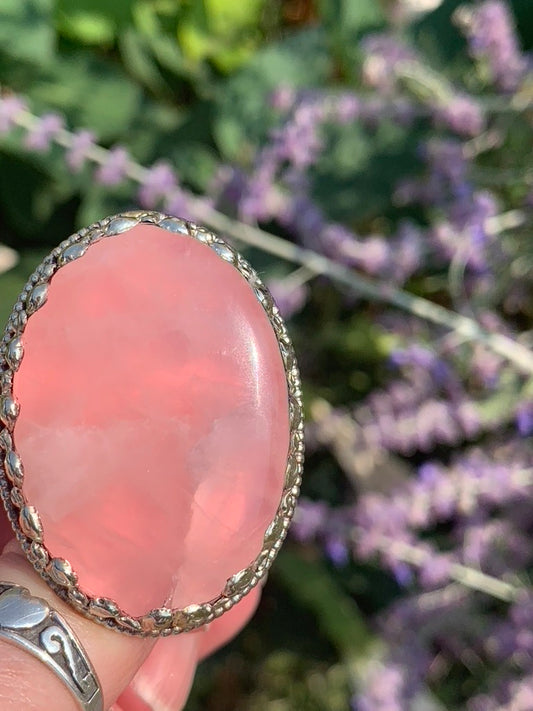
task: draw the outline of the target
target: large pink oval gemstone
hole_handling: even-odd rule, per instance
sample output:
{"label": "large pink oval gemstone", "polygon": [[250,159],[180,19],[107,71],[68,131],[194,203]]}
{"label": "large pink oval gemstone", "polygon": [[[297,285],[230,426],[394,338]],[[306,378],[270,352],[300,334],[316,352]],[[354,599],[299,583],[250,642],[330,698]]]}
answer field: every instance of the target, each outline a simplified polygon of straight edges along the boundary
{"label": "large pink oval gemstone", "polygon": [[126,233],[106,238],[90,247],[84,256],[60,269],[52,279],[47,303],[29,319],[23,338],[25,353],[13,387],[21,407],[14,440],[25,467],[24,490],[28,501],[39,510],[44,530],[44,541],[53,555],[68,559],[78,574],[80,587],[92,595],[114,598],[129,614],[140,615],[163,604],[179,607],[208,600],[220,594],[227,578],[250,563],[261,550],[264,533],[280,500],[288,449],[288,402],[286,379],[277,341],[266,314],[245,279],[207,246],[187,236],[172,234],[154,226],[140,225]]}

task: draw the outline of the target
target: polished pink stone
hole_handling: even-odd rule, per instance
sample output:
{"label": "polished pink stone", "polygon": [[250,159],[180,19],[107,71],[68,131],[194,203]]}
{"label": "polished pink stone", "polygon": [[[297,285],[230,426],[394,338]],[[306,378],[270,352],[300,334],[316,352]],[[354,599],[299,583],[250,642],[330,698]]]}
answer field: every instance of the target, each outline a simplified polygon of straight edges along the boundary
{"label": "polished pink stone", "polygon": [[169,233],[155,226],[142,225],[92,245],[84,256],[60,269],[52,279],[47,303],[30,318],[23,338],[25,354],[13,388],[22,408],[15,429],[15,443],[25,465],[25,495],[41,514],[45,542],[52,554],[69,560],[79,576],[79,585],[90,594],[113,598],[133,616],[165,604],[179,607],[212,599],[221,592],[227,578],[247,565],[259,554],[265,529],[273,517],[281,495],[288,448],[287,384],[276,338],[265,312],[244,278],[209,247],[183,235]]}

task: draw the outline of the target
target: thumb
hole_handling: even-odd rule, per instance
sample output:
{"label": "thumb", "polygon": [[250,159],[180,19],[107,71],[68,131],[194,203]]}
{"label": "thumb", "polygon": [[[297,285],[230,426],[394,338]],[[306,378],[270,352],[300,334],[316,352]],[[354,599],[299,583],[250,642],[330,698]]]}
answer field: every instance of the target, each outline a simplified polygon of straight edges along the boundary
{"label": "thumb", "polygon": [[[86,619],[73,610],[51,591],[29,564],[18,549],[18,545],[14,542],[8,545],[0,558],[0,581],[18,584],[28,589],[31,595],[44,599],[65,621],[75,634],[95,670],[102,688],[105,709],[109,709],[117,698],[127,686],[153,647],[154,640],[137,638],[113,632]],[[31,653],[0,638],[0,711],[49,711],[50,707],[57,711],[79,711],[79,704],[63,682],[50,669]]]}
{"label": "thumb", "polygon": [[[197,631],[158,640],[139,638],[113,632],[85,618],[73,610],[51,591],[26,560],[15,541],[10,541],[0,558],[0,580],[17,584],[27,588],[32,595],[46,600],[52,609],[59,613],[74,632],[95,670],[102,688],[104,708],[114,711],[176,711],[185,703],[198,661],[224,644],[244,626],[253,613],[259,598],[260,590],[256,588],[231,610],[208,626]],[[29,653],[0,639],[0,711],[48,711],[51,707],[56,711],[79,711],[79,705],[67,688],[50,669]],[[7,521],[0,514],[0,541],[7,538]]]}

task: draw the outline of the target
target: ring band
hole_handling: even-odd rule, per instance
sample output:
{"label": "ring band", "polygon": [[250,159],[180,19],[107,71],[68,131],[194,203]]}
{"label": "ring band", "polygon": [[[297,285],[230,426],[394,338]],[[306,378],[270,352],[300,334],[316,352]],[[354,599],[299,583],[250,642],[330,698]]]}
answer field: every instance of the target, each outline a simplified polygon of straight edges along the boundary
{"label": "ring band", "polygon": [[84,711],[103,711],[103,705],[101,688],[94,669],[75,634],[63,618],[43,599],[32,596],[26,588],[7,582],[0,582],[0,638],[20,647],[37,657],[63,681]]}

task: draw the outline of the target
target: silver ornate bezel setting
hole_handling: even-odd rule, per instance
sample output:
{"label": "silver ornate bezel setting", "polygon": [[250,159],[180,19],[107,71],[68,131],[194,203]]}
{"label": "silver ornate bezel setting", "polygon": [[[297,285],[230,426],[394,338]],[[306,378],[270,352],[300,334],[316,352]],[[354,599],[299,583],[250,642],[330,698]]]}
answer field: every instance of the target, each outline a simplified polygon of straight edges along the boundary
{"label": "silver ornate bezel setting", "polygon": [[[8,321],[0,347],[0,493],[9,519],[26,556],[35,569],[58,595],[84,615],[109,628],[132,635],[158,637],[193,630],[219,617],[242,599],[265,575],[272,564],[286,535],[294,510],[300,486],[304,454],[303,419],[300,377],[293,348],[284,323],[271,295],[249,263],[231,246],[214,233],[193,223],[154,211],[130,211],[106,218],[72,235],[53,250],[34,271],[17,300]],[[54,274],[66,264],[83,256],[91,245],[103,239],[126,232],[141,223],[152,224],[170,232],[190,237],[209,246],[219,257],[233,266],[248,283],[266,313],[277,339],[287,380],[290,435],[284,485],[276,514],[266,530],[261,551],[250,564],[230,577],[216,598],[180,609],[156,608],[139,617],[129,615],[114,600],[90,596],[79,587],[77,573],[66,559],[52,556],[46,546],[43,528],[38,511],[24,495],[24,467],[13,440],[13,434],[20,408],[13,394],[13,378],[24,356],[23,337],[28,318],[45,304],[49,285]]]}

